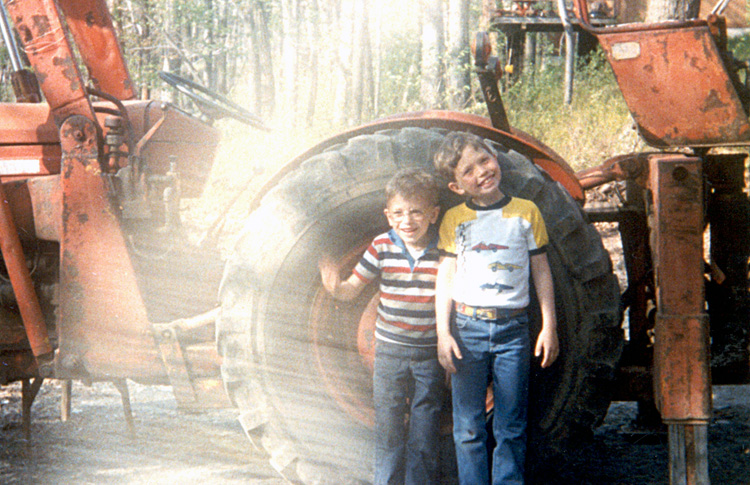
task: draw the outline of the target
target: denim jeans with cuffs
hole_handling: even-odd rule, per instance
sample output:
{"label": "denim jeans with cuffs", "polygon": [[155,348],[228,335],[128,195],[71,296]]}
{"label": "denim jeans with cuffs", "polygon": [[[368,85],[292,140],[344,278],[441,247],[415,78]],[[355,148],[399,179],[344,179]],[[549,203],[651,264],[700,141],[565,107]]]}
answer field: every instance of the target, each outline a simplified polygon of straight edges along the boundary
{"label": "denim jeans with cuffs", "polygon": [[376,457],[375,462],[375,485],[394,484],[428,484],[436,482],[438,462],[439,438],[439,418],[444,399],[445,387],[445,373],[438,361],[436,348],[413,347],[377,341],[373,379],[373,392],[375,412]]}
{"label": "denim jeans with cuffs", "polygon": [[[454,435],[458,465],[459,480],[461,484],[523,484],[525,459],[528,389],[530,366],[530,341],[528,315],[524,314],[492,320],[480,320],[461,314],[455,314],[453,333],[462,354],[462,359],[454,359],[458,372],[452,376],[452,392]],[[492,385],[494,397],[493,432],[496,443],[490,462],[487,447],[486,414],[486,397],[488,384]]]}

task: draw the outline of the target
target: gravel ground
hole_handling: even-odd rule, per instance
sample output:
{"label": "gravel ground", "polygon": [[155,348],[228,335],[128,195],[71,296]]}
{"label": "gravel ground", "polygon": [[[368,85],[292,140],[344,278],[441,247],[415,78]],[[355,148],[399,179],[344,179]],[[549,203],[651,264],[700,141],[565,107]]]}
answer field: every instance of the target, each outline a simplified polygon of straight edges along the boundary
{"label": "gravel ground", "polygon": [[71,418],[66,422],[60,422],[59,405],[61,386],[57,380],[44,383],[32,408],[33,421],[31,441],[26,441],[23,436],[21,408],[21,389],[19,383],[0,389],[0,449],[0,484],[96,484],[105,483],[206,484],[242,483],[251,484],[278,484],[285,483],[271,468],[263,454],[255,450],[244,436],[236,418],[236,412],[232,409],[191,414],[179,411],[170,388],[162,386],[145,386],[129,383],[136,433],[131,435],[126,426],[119,393],[109,383],[95,383],[90,388],[74,382]]}
{"label": "gravel ground", "polygon": [[[186,484],[281,484],[286,482],[273,471],[263,453],[254,449],[244,437],[232,409],[190,414],[179,411],[169,387],[130,384],[131,400],[136,426],[136,436],[130,435],[125,424],[118,392],[109,383],[96,383],[90,387],[74,382],[72,416],[67,422],[60,422],[59,405],[61,387],[59,381],[48,381],[43,385],[32,409],[33,419],[31,441],[23,439],[20,383],[0,388],[0,484],[88,484],[111,483]],[[613,403],[603,425],[596,430],[592,443],[582,445],[579,453],[560,469],[559,484],[626,484],[639,485],[668,483],[666,435],[658,433],[630,434],[630,424],[635,415],[635,403]],[[750,386],[716,386],[714,390],[715,414],[710,426],[710,474],[714,484],[750,484]]]}
{"label": "gravel ground", "polygon": [[[584,445],[565,470],[561,470],[561,484],[585,484],[640,485],[669,483],[668,470],[667,439],[666,433],[633,433],[632,421],[636,415],[636,402],[614,402],[610,407],[604,422],[595,432],[592,443]],[[750,485],[750,386],[713,386],[714,412],[709,428],[709,472],[712,484],[727,485]]]}

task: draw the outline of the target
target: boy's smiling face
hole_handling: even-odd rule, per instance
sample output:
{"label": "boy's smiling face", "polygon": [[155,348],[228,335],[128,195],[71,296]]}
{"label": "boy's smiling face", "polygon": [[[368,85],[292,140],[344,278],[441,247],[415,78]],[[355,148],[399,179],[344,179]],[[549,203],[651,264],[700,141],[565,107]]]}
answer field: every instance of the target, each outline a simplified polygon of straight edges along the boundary
{"label": "boy's smiling face", "polygon": [[460,195],[470,197],[473,202],[481,206],[489,206],[501,200],[503,195],[499,188],[501,177],[501,171],[496,158],[483,149],[477,149],[468,144],[464,149],[454,171],[454,180],[448,184],[449,189]]}
{"label": "boy's smiling face", "polygon": [[421,250],[426,248],[429,242],[428,233],[429,226],[436,222],[439,212],[439,207],[431,204],[419,196],[405,196],[397,194],[387,202],[387,207],[384,211],[390,225],[409,248]]}

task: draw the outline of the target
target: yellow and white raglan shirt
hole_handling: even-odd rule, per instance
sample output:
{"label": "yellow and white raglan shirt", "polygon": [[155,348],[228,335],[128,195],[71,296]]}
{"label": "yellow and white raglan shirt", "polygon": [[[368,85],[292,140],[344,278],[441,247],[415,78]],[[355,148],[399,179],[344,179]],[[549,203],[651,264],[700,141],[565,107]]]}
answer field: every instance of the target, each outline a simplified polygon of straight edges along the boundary
{"label": "yellow and white raglan shirt", "polygon": [[438,247],[442,255],[455,256],[457,260],[453,289],[453,301],[471,306],[517,309],[526,307],[529,303],[530,255],[545,253],[549,241],[543,218],[537,206],[532,201],[506,196],[492,206],[482,207],[469,201],[447,211],[440,226]]}

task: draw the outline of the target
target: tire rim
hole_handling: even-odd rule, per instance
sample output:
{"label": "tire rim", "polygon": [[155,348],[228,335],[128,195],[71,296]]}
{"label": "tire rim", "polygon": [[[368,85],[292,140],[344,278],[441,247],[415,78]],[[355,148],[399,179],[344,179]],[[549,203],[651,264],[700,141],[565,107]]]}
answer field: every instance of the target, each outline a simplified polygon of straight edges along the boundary
{"label": "tire rim", "polygon": [[[346,353],[359,355],[359,361],[372,375],[375,347],[375,339],[374,334],[379,292],[376,285],[368,285],[358,299],[352,302],[340,302],[331,297],[321,285],[314,297],[309,318],[310,335],[318,373],[322,378],[327,394],[353,419],[370,427],[374,427],[374,411],[370,396],[366,396],[347,381],[349,367],[353,364],[352,359],[341,360],[340,353],[329,352],[331,334],[335,333],[337,324],[349,325],[358,322],[356,336],[352,336],[351,341],[336,342],[352,350]],[[352,249],[336,262],[348,275],[370,243],[369,240]]]}

